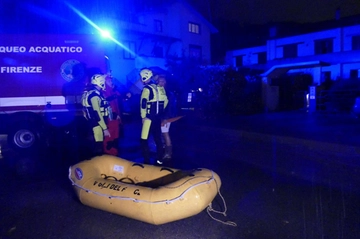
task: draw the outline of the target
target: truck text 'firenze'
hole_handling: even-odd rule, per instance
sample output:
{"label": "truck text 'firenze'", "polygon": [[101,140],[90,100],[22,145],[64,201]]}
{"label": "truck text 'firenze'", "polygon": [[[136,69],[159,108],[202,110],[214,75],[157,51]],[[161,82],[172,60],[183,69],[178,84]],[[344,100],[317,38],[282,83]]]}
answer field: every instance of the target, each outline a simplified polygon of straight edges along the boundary
{"label": "truck text 'firenze'", "polygon": [[1,67],[0,70],[1,73],[42,73],[42,67],[40,66],[32,66],[24,67],[18,66],[20,67]]}

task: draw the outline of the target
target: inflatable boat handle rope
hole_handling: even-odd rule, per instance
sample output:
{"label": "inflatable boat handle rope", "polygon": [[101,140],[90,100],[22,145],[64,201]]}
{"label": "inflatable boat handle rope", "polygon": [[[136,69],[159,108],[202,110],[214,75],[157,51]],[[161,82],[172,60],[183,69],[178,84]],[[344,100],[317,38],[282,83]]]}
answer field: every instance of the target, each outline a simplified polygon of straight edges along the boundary
{"label": "inflatable boat handle rope", "polygon": [[174,201],[181,200],[186,193],[191,189],[197,186],[210,183],[210,181],[214,180],[220,197],[221,197],[225,207],[224,212],[217,211],[212,208],[212,204],[210,203],[207,208],[207,211],[210,217],[214,220],[220,222],[224,224],[233,226],[237,226],[237,224],[233,222],[229,221],[225,222],[215,218],[210,214],[210,211],[217,213],[224,214],[222,215],[226,216],[227,206],[226,208],[226,203],[223,197],[220,192],[218,185],[214,177],[213,175],[209,180],[208,180],[201,182],[195,184],[186,189],[185,191],[178,196],[174,198],[169,200],[153,201],[140,200],[138,199],[128,197],[116,196],[112,196],[107,194],[99,193],[95,191],[90,190],[77,184],[72,180],[71,175],[71,166],[69,169],[69,174],[68,178],[73,183],[71,184],[89,193],[90,192],[97,195],[110,198],[114,198],[122,200],[129,200],[135,202],[139,202],[155,204],[164,203],[169,204]]}
{"label": "inflatable boat handle rope", "polygon": [[213,220],[223,223],[223,224],[232,226],[236,227],[238,225],[234,222],[230,221],[223,221],[212,216],[211,213],[212,212],[224,215],[226,217],[227,208],[225,200],[220,191],[217,183],[215,179],[215,183],[217,188],[218,193],[222,200],[224,205],[224,210],[223,212],[213,209],[212,204],[212,203],[209,204],[206,210],[208,214]]}

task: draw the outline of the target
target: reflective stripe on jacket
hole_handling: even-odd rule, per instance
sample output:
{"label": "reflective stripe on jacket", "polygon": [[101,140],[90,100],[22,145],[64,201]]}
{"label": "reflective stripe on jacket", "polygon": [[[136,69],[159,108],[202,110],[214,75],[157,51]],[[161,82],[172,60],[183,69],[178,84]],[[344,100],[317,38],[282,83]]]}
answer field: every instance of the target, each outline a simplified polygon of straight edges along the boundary
{"label": "reflective stripe on jacket", "polygon": [[145,118],[146,117],[150,118],[155,116],[162,115],[168,103],[168,101],[164,87],[161,87],[155,84],[145,85],[142,91],[140,104],[141,104],[140,112],[141,114],[141,118]]}

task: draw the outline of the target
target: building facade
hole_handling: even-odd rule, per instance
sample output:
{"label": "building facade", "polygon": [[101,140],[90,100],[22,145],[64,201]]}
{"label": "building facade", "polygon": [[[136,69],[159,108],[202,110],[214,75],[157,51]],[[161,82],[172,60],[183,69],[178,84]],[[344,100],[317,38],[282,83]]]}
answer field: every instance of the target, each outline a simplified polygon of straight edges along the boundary
{"label": "building facade", "polygon": [[266,41],[266,45],[236,50],[228,51],[226,55],[226,62],[230,65],[236,68],[245,67],[262,71],[263,87],[263,98],[265,106],[269,109],[276,109],[279,103],[279,88],[273,86],[277,79],[292,74],[306,74],[312,77],[311,85],[319,85],[328,80],[335,80],[358,79],[360,76],[360,24],[341,26],[309,33],[279,38],[272,37]]}
{"label": "building facade", "polygon": [[180,0],[175,0],[140,12],[136,13],[131,21],[127,21],[119,20],[115,18],[107,19],[109,25],[113,26],[113,40],[109,40],[104,44],[106,47],[106,54],[109,58],[109,62],[112,74],[119,82],[129,88],[137,85],[133,91],[141,89],[142,85],[139,81],[138,71],[144,67],[154,67],[161,68],[166,70],[168,61],[180,62],[185,58],[196,58],[200,64],[210,64],[211,59],[210,44],[210,35],[218,30],[203,17],[190,5],[186,1]]}

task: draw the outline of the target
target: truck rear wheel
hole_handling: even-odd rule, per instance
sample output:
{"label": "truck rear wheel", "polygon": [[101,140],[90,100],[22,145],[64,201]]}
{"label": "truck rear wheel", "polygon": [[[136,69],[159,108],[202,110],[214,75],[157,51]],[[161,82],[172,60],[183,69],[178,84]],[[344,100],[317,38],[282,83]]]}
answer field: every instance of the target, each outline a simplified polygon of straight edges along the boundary
{"label": "truck rear wheel", "polygon": [[16,151],[19,152],[29,152],[34,151],[37,147],[39,143],[39,131],[34,127],[27,125],[21,125],[19,126],[18,126],[9,132],[7,140],[9,145]]}

